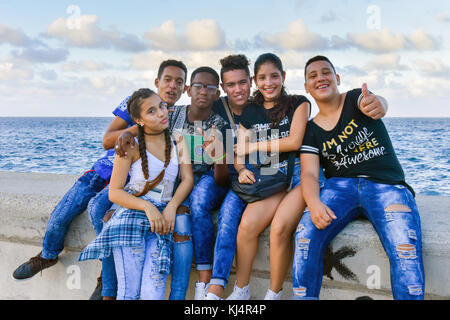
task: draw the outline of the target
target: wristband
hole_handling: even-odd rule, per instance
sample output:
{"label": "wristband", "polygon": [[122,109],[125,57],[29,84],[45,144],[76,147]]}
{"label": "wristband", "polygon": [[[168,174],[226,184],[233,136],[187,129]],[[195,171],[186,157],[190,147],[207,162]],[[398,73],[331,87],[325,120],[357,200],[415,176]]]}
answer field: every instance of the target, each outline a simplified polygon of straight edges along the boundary
{"label": "wristband", "polygon": [[216,161],[224,159],[226,156],[226,154],[223,155],[223,156],[213,160],[214,163],[216,163]]}

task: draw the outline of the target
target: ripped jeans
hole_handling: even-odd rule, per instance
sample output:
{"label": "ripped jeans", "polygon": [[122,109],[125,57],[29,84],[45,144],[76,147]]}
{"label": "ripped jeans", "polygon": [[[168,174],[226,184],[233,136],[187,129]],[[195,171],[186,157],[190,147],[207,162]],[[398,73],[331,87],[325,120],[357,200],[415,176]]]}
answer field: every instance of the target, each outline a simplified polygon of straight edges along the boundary
{"label": "ripped jeans", "polygon": [[117,247],[113,248],[114,263],[115,263],[118,282],[117,300],[164,300],[166,279],[167,275],[158,273],[157,262],[158,253],[157,242],[157,237],[155,233],[149,232],[143,241],[142,246],[136,247]]}
{"label": "ripped jeans", "polygon": [[[238,228],[243,212],[247,204],[241,199],[230,189],[226,187],[222,187],[216,184],[213,176],[205,174],[195,187],[191,196],[191,210],[193,221],[193,232],[195,252],[195,260],[197,270],[212,270],[211,284],[226,286],[232,266],[235,254]],[[213,257],[214,233],[214,227],[211,213],[212,209],[220,207],[217,219],[217,231]]]}
{"label": "ripped jeans", "polygon": [[318,299],[321,287],[323,272],[323,262],[324,252],[330,242],[347,224],[353,220],[362,212],[373,225],[389,258],[391,286],[394,299],[405,300],[418,300],[424,298],[425,280],[422,256],[422,240],[420,218],[414,197],[408,189],[401,185],[392,185],[377,183],[364,178],[332,178],[326,181],[325,186],[321,189],[320,200],[334,212],[337,217],[327,228],[320,230],[315,227],[312,221],[310,211],[306,210],[298,226],[295,236],[295,251],[293,265],[293,299]]}
{"label": "ripped jeans", "polygon": [[[117,278],[117,300],[133,300],[137,299],[148,300],[164,300],[165,288],[167,277],[160,274],[157,271],[155,259],[158,255],[157,246],[157,238],[154,232],[148,232],[141,245],[136,247],[124,247],[124,246],[113,248],[115,271]],[[184,300],[188,289],[193,253],[190,213],[177,213],[175,222],[174,235],[172,273],[171,289],[169,300]],[[190,201],[184,200],[183,205],[188,206]],[[157,208],[162,212],[165,207],[161,206]]]}

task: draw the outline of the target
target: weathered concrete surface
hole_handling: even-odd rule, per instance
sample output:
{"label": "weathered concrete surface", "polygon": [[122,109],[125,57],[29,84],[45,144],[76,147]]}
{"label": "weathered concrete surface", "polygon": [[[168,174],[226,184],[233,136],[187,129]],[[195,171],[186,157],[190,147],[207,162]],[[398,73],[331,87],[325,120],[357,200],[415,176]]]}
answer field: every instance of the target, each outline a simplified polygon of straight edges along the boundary
{"label": "weathered concrete surface", "polygon": [[[95,286],[101,267],[99,261],[78,262],[79,253],[95,236],[86,213],[81,214],[72,224],[67,237],[64,251],[60,256],[58,264],[28,280],[19,282],[12,279],[11,275],[16,267],[36,254],[41,250],[42,240],[50,213],[58,201],[76,180],[78,176],[52,174],[0,172],[0,258],[0,299],[87,299]],[[354,299],[360,296],[369,296],[375,299],[392,299],[390,288],[389,263],[385,253],[372,226],[366,220],[357,220],[348,225],[332,242],[331,249],[333,253],[346,245],[357,253],[340,261],[355,275],[354,279],[345,279],[333,268],[329,274],[334,280],[325,275],[321,293],[321,299]],[[450,299],[450,220],[447,215],[450,207],[450,197],[419,196],[417,200],[422,220],[423,244],[423,253],[426,276],[426,299]],[[252,298],[263,299],[269,283],[269,229],[262,234],[251,280]],[[291,273],[285,281],[283,298],[290,299],[292,290]],[[197,279],[197,274],[193,268],[188,298],[193,298],[193,284]],[[225,293],[230,293],[235,279],[233,270]],[[379,278],[379,288],[369,289],[368,285],[376,285]]]}

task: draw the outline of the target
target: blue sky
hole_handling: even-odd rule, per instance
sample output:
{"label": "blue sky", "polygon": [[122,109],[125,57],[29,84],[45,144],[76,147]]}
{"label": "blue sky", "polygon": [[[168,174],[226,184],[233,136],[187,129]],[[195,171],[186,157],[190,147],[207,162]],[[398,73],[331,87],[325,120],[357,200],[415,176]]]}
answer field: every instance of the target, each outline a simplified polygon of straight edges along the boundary
{"label": "blue sky", "polygon": [[[134,90],[143,87],[153,87],[157,66],[163,59],[174,58],[182,59],[191,71],[201,65],[208,65],[219,70],[219,59],[230,53],[244,53],[253,61],[263,52],[274,52],[282,58],[287,72],[286,86],[289,92],[303,94],[303,66],[306,60],[316,54],[326,54],[335,64],[342,78],[341,92],[359,86],[366,81],[370,90],[387,98],[390,105],[389,116],[425,117],[450,117],[450,111],[450,3],[446,0],[431,0],[426,2],[349,0],[277,0],[180,1],[176,0],[82,1],[4,1],[0,0],[0,116],[109,116],[116,105]],[[183,96],[179,103],[189,103],[188,96]]]}

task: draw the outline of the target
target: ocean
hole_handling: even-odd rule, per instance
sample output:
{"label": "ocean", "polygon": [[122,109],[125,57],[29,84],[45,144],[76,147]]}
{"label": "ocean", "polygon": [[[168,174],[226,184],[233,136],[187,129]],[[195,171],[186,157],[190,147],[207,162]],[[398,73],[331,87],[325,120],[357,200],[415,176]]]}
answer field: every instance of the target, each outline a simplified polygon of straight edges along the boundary
{"label": "ocean", "polygon": [[[0,117],[0,171],[29,172],[36,172],[80,175],[91,168],[94,162],[106,153],[102,146],[102,137],[113,118],[108,117],[100,118],[12,118]],[[384,118],[384,122],[390,134],[393,145],[405,173],[407,183],[413,187],[417,194],[444,196],[450,196],[450,118]]]}

